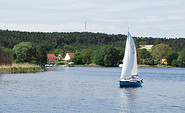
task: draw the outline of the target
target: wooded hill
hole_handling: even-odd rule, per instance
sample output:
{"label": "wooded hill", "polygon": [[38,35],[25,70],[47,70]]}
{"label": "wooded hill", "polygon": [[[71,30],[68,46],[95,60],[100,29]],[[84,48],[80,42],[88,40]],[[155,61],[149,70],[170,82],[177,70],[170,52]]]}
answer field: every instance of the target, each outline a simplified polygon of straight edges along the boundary
{"label": "wooded hill", "polygon": [[[125,47],[126,37],[128,36],[119,34],[118,35],[110,34],[99,33],[83,32],[46,32],[48,33],[42,32],[26,32],[18,31],[0,30],[0,44],[5,47],[12,49],[15,45],[21,42],[32,42],[36,47],[36,45],[40,45],[46,49],[46,51],[51,51],[57,49],[57,48],[62,49],[65,51],[69,51],[73,52],[76,50],[90,49],[94,50],[99,49],[103,46],[106,45],[112,45],[115,47]],[[170,39],[162,38],[142,37],[133,37],[135,41],[137,47],[140,45],[154,45],[162,43],[169,45],[173,49],[177,51],[181,51],[185,46],[185,38],[168,38]]]}

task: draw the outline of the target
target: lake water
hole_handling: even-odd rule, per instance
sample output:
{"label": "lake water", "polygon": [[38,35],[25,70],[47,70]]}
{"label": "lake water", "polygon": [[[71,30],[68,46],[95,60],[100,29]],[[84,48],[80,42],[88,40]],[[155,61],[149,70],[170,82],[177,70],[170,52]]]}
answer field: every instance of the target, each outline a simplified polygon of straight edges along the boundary
{"label": "lake water", "polygon": [[79,112],[82,113],[123,113],[148,113],[152,112],[161,113],[181,113],[185,112],[185,68],[138,68],[140,78],[144,78],[144,82],[141,87],[133,88],[134,87],[124,88],[120,88],[118,82],[119,76],[120,78],[121,68],[115,67],[116,68],[102,67],[69,67],[63,68],[59,67],[57,68],[52,68],[48,71],[39,73],[25,74],[8,74],[0,75],[0,113],[14,113],[18,112],[27,113],[33,112],[44,113],[75,113]]}

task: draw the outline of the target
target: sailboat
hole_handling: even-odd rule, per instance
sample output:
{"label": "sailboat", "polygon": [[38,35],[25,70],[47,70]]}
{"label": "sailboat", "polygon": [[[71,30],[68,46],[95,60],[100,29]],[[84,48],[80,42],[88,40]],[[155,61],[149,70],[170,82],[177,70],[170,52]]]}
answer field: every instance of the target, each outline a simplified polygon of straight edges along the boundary
{"label": "sailboat", "polygon": [[143,79],[139,79],[138,75],[137,66],[137,62],[136,49],[134,41],[130,33],[128,32],[126,44],[124,57],[123,62],[122,70],[120,79],[119,81],[120,87],[129,86],[141,86],[142,82],[143,84]]}

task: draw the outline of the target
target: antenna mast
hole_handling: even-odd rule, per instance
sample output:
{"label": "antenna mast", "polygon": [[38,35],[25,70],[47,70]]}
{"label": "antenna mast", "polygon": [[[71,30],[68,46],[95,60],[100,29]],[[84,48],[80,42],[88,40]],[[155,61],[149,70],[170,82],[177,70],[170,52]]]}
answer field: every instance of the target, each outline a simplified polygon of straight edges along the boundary
{"label": "antenna mast", "polygon": [[85,16],[85,28],[84,29],[86,33],[86,28],[87,20]]}

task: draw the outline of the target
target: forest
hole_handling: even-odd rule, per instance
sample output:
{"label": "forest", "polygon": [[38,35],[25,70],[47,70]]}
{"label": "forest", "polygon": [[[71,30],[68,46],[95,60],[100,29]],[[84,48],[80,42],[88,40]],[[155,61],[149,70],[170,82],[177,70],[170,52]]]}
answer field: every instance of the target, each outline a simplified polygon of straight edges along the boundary
{"label": "forest", "polygon": [[[66,52],[75,52],[74,56],[72,60],[75,64],[95,64],[108,67],[114,66],[118,66],[122,61],[124,54],[124,49],[126,41],[127,36],[120,34],[115,35],[115,34],[94,33],[88,32],[54,32],[50,33],[38,32],[26,32],[18,31],[0,30],[0,65],[5,64],[11,64],[12,62],[21,63],[26,62],[44,66],[47,62],[46,54],[51,53],[55,54],[57,56],[61,54],[65,55]],[[133,37],[136,44],[137,52],[138,64],[154,65],[163,64],[161,60],[163,58],[167,59],[167,64],[171,66],[180,67],[185,67],[185,38],[163,38],[141,37]],[[154,45],[150,52],[145,49],[139,49],[139,45]]]}
{"label": "forest", "polygon": [[[86,32],[28,32],[18,31],[0,30],[0,44],[4,47],[11,49],[17,44],[21,42],[31,42],[36,46],[40,45],[42,47],[48,52],[54,51],[56,49],[62,49],[65,51],[75,52],[77,50],[89,49],[96,50],[106,45],[111,45],[118,48],[120,47],[123,48],[125,47],[126,35],[120,34],[115,35],[115,34],[96,33]],[[169,45],[172,49],[178,52],[185,48],[185,38],[168,38],[170,39],[165,38],[161,38],[143,37],[133,37],[135,41],[137,49],[140,45],[156,45],[161,43]]]}

